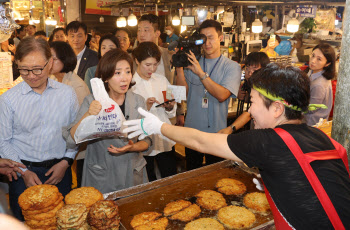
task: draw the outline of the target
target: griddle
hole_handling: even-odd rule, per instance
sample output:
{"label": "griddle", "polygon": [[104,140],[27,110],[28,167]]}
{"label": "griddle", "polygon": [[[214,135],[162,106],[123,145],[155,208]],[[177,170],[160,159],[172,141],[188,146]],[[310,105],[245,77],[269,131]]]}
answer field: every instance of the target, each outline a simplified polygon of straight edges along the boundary
{"label": "griddle", "polygon": [[[256,178],[257,171],[229,160],[226,160],[221,162],[179,174],[152,182],[106,194],[104,194],[104,198],[108,200],[115,200],[119,208],[121,223],[120,229],[132,230],[130,223],[134,216],[143,212],[152,211],[162,213],[167,203],[180,199],[188,200],[195,204],[196,199],[194,195],[203,190],[209,189],[216,191],[215,185],[218,180],[224,178],[231,178],[239,180],[245,184],[247,188],[247,193],[258,191],[252,181],[254,177]],[[269,229],[274,225],[273,217],[271,212],[265,215],[255,213],[256,221],[250,229],[258,229],[262,230]],[[243,196],[230,196],[224,195],[228,205],[234,205],[243,206]],[[186,223],[179,221],[170,220],[167,229],[172,230],[184,229]],[[217,211],[212,211],[201,208],[202,212],[198,218],[209,217],[216,219]]]}

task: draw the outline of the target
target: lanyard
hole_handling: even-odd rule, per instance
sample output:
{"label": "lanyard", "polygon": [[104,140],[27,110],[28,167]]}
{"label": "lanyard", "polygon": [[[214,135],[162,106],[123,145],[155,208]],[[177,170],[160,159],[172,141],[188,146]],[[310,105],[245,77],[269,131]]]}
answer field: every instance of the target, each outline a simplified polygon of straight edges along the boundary
{"label": "lanyard", "polygon": [[[217,64],[221,59],[222,55],[220,55],[220,56],[216,62],[209,75],[210,77],[212,75],[213,71],[215,68]],[[204,68],[204,72],[206,72],[206,70],[205,57],[202,58],[204,58],[203,62]]]}

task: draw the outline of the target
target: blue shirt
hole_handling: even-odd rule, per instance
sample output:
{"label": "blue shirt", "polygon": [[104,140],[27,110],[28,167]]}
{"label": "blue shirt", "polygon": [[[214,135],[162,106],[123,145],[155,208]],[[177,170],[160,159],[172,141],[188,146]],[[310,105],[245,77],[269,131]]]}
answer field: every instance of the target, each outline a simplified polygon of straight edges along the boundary
{"label": "blue shirt", "polygon": [[41,94],[36,93],[26,82],[22,82],[6,92],[0,98],[0,157],[5,158],[20,162],[21,159],[26,161],[39,162],[52,159],[65,157],[74,158],[77,151],[74,149],[66,149],[66,143],[62,135],[62,128],[73,122],[76,116],[79,106],[76,94],[71,87],[48,78],[47,89]]}
{"label": "blue shirt", "polygon": [[169,37],[169,34],[166,38],[166,43],[170,43],[174,41],[176,41],[180,38],[175,34],[173,33],[171,37]]}
{"label": "blue shirt", "polygon": [[[185,127],[190,127],[206,132],[214,133],[222,129],[227,127],[228,103],[229,105],[230,97],[221,103],[207,91],[206,96],[208,99],[208,108],[202,108],[202,99],[205,95],[205,88],[197,75],[195,75],[190,69],[185,69],[185,75],[188,86],[187,105],[187,112],[186,116]],[[205,59],[206,68],[204,68],[204,60],[203,56],[199,61],[201,67],[203,71],[205,70],[210,75],[209,77],[215,82],[224,87],[232,93],[235,98],[236,96],[240,85],[241,75],[241,69],[239,64],[223,56],[216,66],[212,73],[212,69],[219,58],[211,59]]]}

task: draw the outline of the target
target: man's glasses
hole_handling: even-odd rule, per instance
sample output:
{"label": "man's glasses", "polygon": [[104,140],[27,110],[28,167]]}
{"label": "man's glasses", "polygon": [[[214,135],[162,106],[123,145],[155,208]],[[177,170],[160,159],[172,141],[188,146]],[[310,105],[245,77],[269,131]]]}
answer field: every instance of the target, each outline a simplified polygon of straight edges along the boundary
{"label": "man's glasses", "polygon": [[30,74],[28,73],[31,72],[35,75],[41,75],[42,73],[42,72],[48,63],[50,61],[47,61],[47,62],[44,66],[43,68],[36,68],[31,70],[27,69],[18,69],[18,70],[20,74],[25,76]]}

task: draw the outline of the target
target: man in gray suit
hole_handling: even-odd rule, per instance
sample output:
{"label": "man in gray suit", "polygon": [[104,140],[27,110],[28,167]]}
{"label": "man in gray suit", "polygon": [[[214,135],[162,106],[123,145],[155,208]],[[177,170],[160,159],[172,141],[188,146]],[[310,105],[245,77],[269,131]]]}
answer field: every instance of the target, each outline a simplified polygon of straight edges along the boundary
{"label": "man in gray suit", "polygon": [[67,25],[66,29],[66,33],[68,36],[68,42],[73,49],[75,53],[77,56],[77,64],[75,69],[74,72],[75,73],[84,80],[86,70],[89,68],[98,64],[98,57],[97,52],[94,51],[85,46],[85,43],[87,39],[87,27],[84,23],[77,21],[72,21]]}

